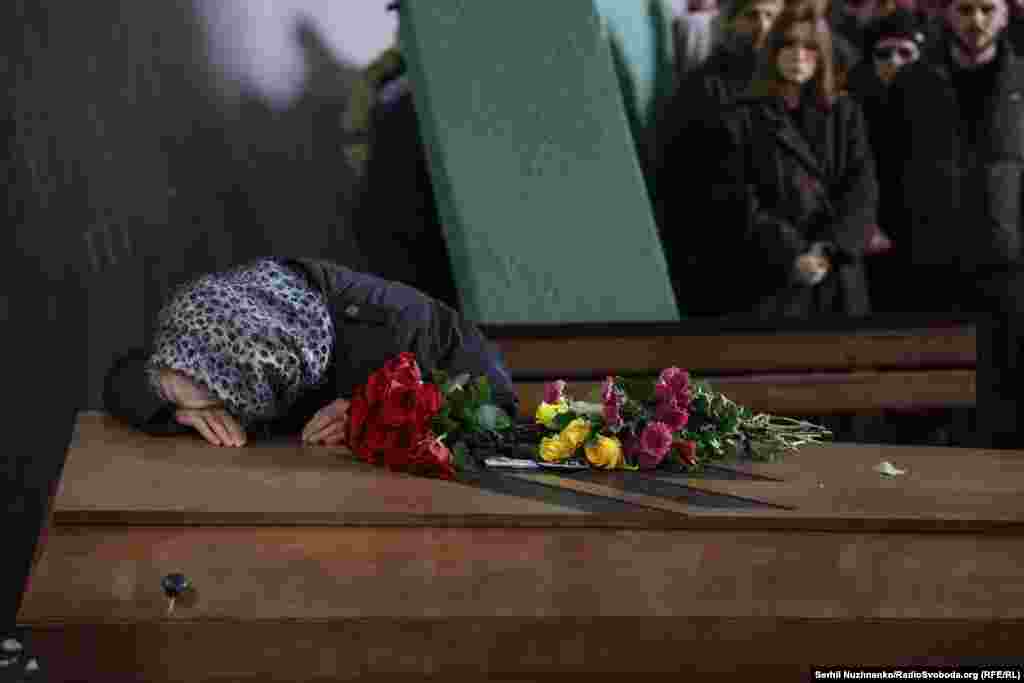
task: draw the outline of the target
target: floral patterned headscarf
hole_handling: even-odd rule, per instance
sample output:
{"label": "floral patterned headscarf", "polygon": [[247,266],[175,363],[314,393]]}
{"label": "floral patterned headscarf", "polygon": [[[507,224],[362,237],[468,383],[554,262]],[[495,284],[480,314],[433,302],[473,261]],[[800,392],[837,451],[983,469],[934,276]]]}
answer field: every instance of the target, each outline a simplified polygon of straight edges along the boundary
{"label": "floral patterned headscarf", "polygon": [[221,273],[206,275],[179,288],[159,314],[153,349],[147,368],[151,387],[159,393],[159,369],[168,368],[182,372],[224,404],[225,408],[245,425],[282,417],[302,393],[323,383],[332,353],[333,323],[322,294],[311,286],[305,277],[275,259],[266,259]]}

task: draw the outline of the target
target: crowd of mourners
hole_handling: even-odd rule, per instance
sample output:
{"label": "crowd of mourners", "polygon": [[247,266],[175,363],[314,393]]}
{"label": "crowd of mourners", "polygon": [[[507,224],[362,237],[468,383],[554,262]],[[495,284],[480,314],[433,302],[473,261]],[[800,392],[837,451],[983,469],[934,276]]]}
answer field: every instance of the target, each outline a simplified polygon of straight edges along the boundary
{"label": "crowd of mourners", "polygon": [[[683,316],[808,317],[829,313],[852,315],[889,312],[980,313],[1010,317],[1021,309],[1021,171],[1024,160],[1024,55],[1024,0],[717,0],[690,0],[689,9],[674,19],[676,82],[672,99],[654,116],[656,150],[643,160],[661,240]],[[374,94],[367,116],[371,150],[354,226],[399,225],[389,232],[369,228],[359,238],[371,261],[386,265],[384,277],[406,282],[458,308],[453,280],[443,267],[446,250],[402,56],[394,49],[371,68]]]}
{"label": "crowd of mourners", "polygon": [[[1024,157],[1024,30],[1024,4],[1016,0],[941,0],[925,5],[906,0],[738,0],[720,6],[697,0],[676,20],[678,87],[664,119],[665,143],[652,161],[651,186],[661,236],[680,306],[690,314],[752,314],[800,317],[829,313],[948,311],[1014,314],[1021,308],[1021,170]],[[743,281],[743,286],[704,286],[707,281]]]}

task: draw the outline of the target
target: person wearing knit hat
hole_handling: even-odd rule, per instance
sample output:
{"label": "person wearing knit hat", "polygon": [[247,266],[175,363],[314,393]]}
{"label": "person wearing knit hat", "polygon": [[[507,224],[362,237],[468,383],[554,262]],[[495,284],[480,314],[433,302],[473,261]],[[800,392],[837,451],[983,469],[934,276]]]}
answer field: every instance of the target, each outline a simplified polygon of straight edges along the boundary
{"label": "person wearing knit hat", "polygon": [[918,12],[919,0],[835,0],[837,5],[836,31],[856,45],[860,46],[863,42],[865,32],[868,25],[879,19],[899,11]]}
{"label": "person wearing knit hat", "polygon": [[878,223],[866,238],[865,262],[870,298],[874,311],[889,311],[897,304],[893,295],[906,271],[894,259],[893,249],[903,245],[894,244],[890,237],[898,228],[896,215],[901,201],[901,159],[892,157],[891,152],[894,146],[889,139],[893,127],[888,108],[888,89],[898,72],[921,58],[926,40],[923,22],[908,10],[899,10],[871,22],[865,27],[863,47],[865,58],[851,73],[848,92],[861,104],[868,127],[869,141],[874,156],[879,187]]}
{"label": "person wearing knit hat", "polygon": [[869,57],[874,67],[874,71],[882,83],[889,85],[901,67],[914,62],[921,56],[925,41],[925,36],[922,24],[913,14],[903,9],[869,23],[865,31],[865,55]]}

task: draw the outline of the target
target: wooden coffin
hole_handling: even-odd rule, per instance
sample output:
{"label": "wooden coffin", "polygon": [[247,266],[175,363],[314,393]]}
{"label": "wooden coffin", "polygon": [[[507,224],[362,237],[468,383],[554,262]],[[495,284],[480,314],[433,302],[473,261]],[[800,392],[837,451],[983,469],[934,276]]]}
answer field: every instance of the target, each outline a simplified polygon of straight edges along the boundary
{"label": "wooden coffin", "polygon": [[[779,464],[739,463],[689,478],[632,473],[485,473],[458,483],[421,479],[367,466],[340,449],[304,447],[287,441],[256,443],[242,449],[218,449],[192,437],[153,438],[140,435],[99,414],[81,415],[56,502],[50,532],[19,616],[56,681],[327,681],[386,674],[513,680],[553,680],[569,672],[665,674],[696,671],[704,681],[720,674],[727,679],[802,680],[812,665],[930,664],[1018,657],[1024,630],[1024,456],[1023,452],[839,444],[809,448]],[[171,572],[185,573],[196,588],[168,614],[160,578]],[[871,469],[885,459],[907,473],[887,479]]]}

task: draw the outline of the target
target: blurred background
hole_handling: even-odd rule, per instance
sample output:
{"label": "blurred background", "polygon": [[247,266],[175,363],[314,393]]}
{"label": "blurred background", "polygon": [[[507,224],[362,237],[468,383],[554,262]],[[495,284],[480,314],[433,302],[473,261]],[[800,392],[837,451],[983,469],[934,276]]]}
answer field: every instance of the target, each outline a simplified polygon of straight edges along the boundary
{"label": "blurred background", "polygon": [[102,377],[114,353],[141,344],[168,289],[193,275],[265,254],[317,255],[359,268],[367,267],[345,219],[356,187],[356,171],[346,162],[343,117],[352,85],[363,66],[393,41],[397,18],[380,2],[332,2],[328,0],[161,0],[153,3],[107,0],[80,4],[48,0],[10,0],[3,5],[5,41],[11,48],[3,64],[8,216],[20,228],[14,248],[40,255],[50,273],[69,267],[87,291],[82,336],[73,342],[89,347],[87,406],[98,407]]}
{"label": "blurred background", "polygon": [[[393,78],[397,16],[384,0],[95,0],[85,4],[60,0],[6,0],[0,6],[0,30],[8,50],[0,58],[0,103],[6,147],[3,156],[8,222],[0,240],[26,257],[16,261],[74,283],[79,295],[59,316],[62,324],[81,333],[61,343],[85,360],[82,377],[69,378],[64,391],[80,394],[77,405],[99,410],[103,378],[116,354],[142,345],[170,289],[194,276],[266,255],[316,256],[387,276],[397,250],[373,248],[366,234],[419,230],[427,245],[442,240],[411,106],[387,114],[387,137],[372,139],[375,107],[388,97],[382,84]],[[663,143],[656,120],[677,87],[673,22],[685,12],[690,0],[593,0],[608,34],[625,109],[642,166]],[[378,150],[378,166],[376,202],[400,207],[397,213],[356,212],[366,189],[371,146]],[[0,287],[0,319],[6,320],[7,297],[28,297],[17,289],[18,273],[0,272],[13,286]],[[39,307],[63,297],[40,291]],[[398,252],[425,254],[419,246]]]}
{"label": "blurred background", "polygon": [[[82,291],[82,303],[74,312],[82,335],[74,341],[89,358],[82,406],[99,408],[102,379],[115,353],[142,345],[161,304],[171,288],[193,276],[263,255],[312,255],[380,273],[384,265],[366,257],[351,226],[367,151],[366,102],[359,86],[367,67],[395,42],[398,15],[382,0],[164,0],[144,3],[116,0],[74,3],[58,0],[5,0],[0,11],[7,53],[2,62],[6,187],[12,248],[39,259],[47,273],[71,272]],[[645,0],[597,0],[595,6],[622,33],[620,67],[634,79],[625,92],[635,126],[653,95],[656,66]],[[409,150],[408,164],[416,164],[417,151]]]}

